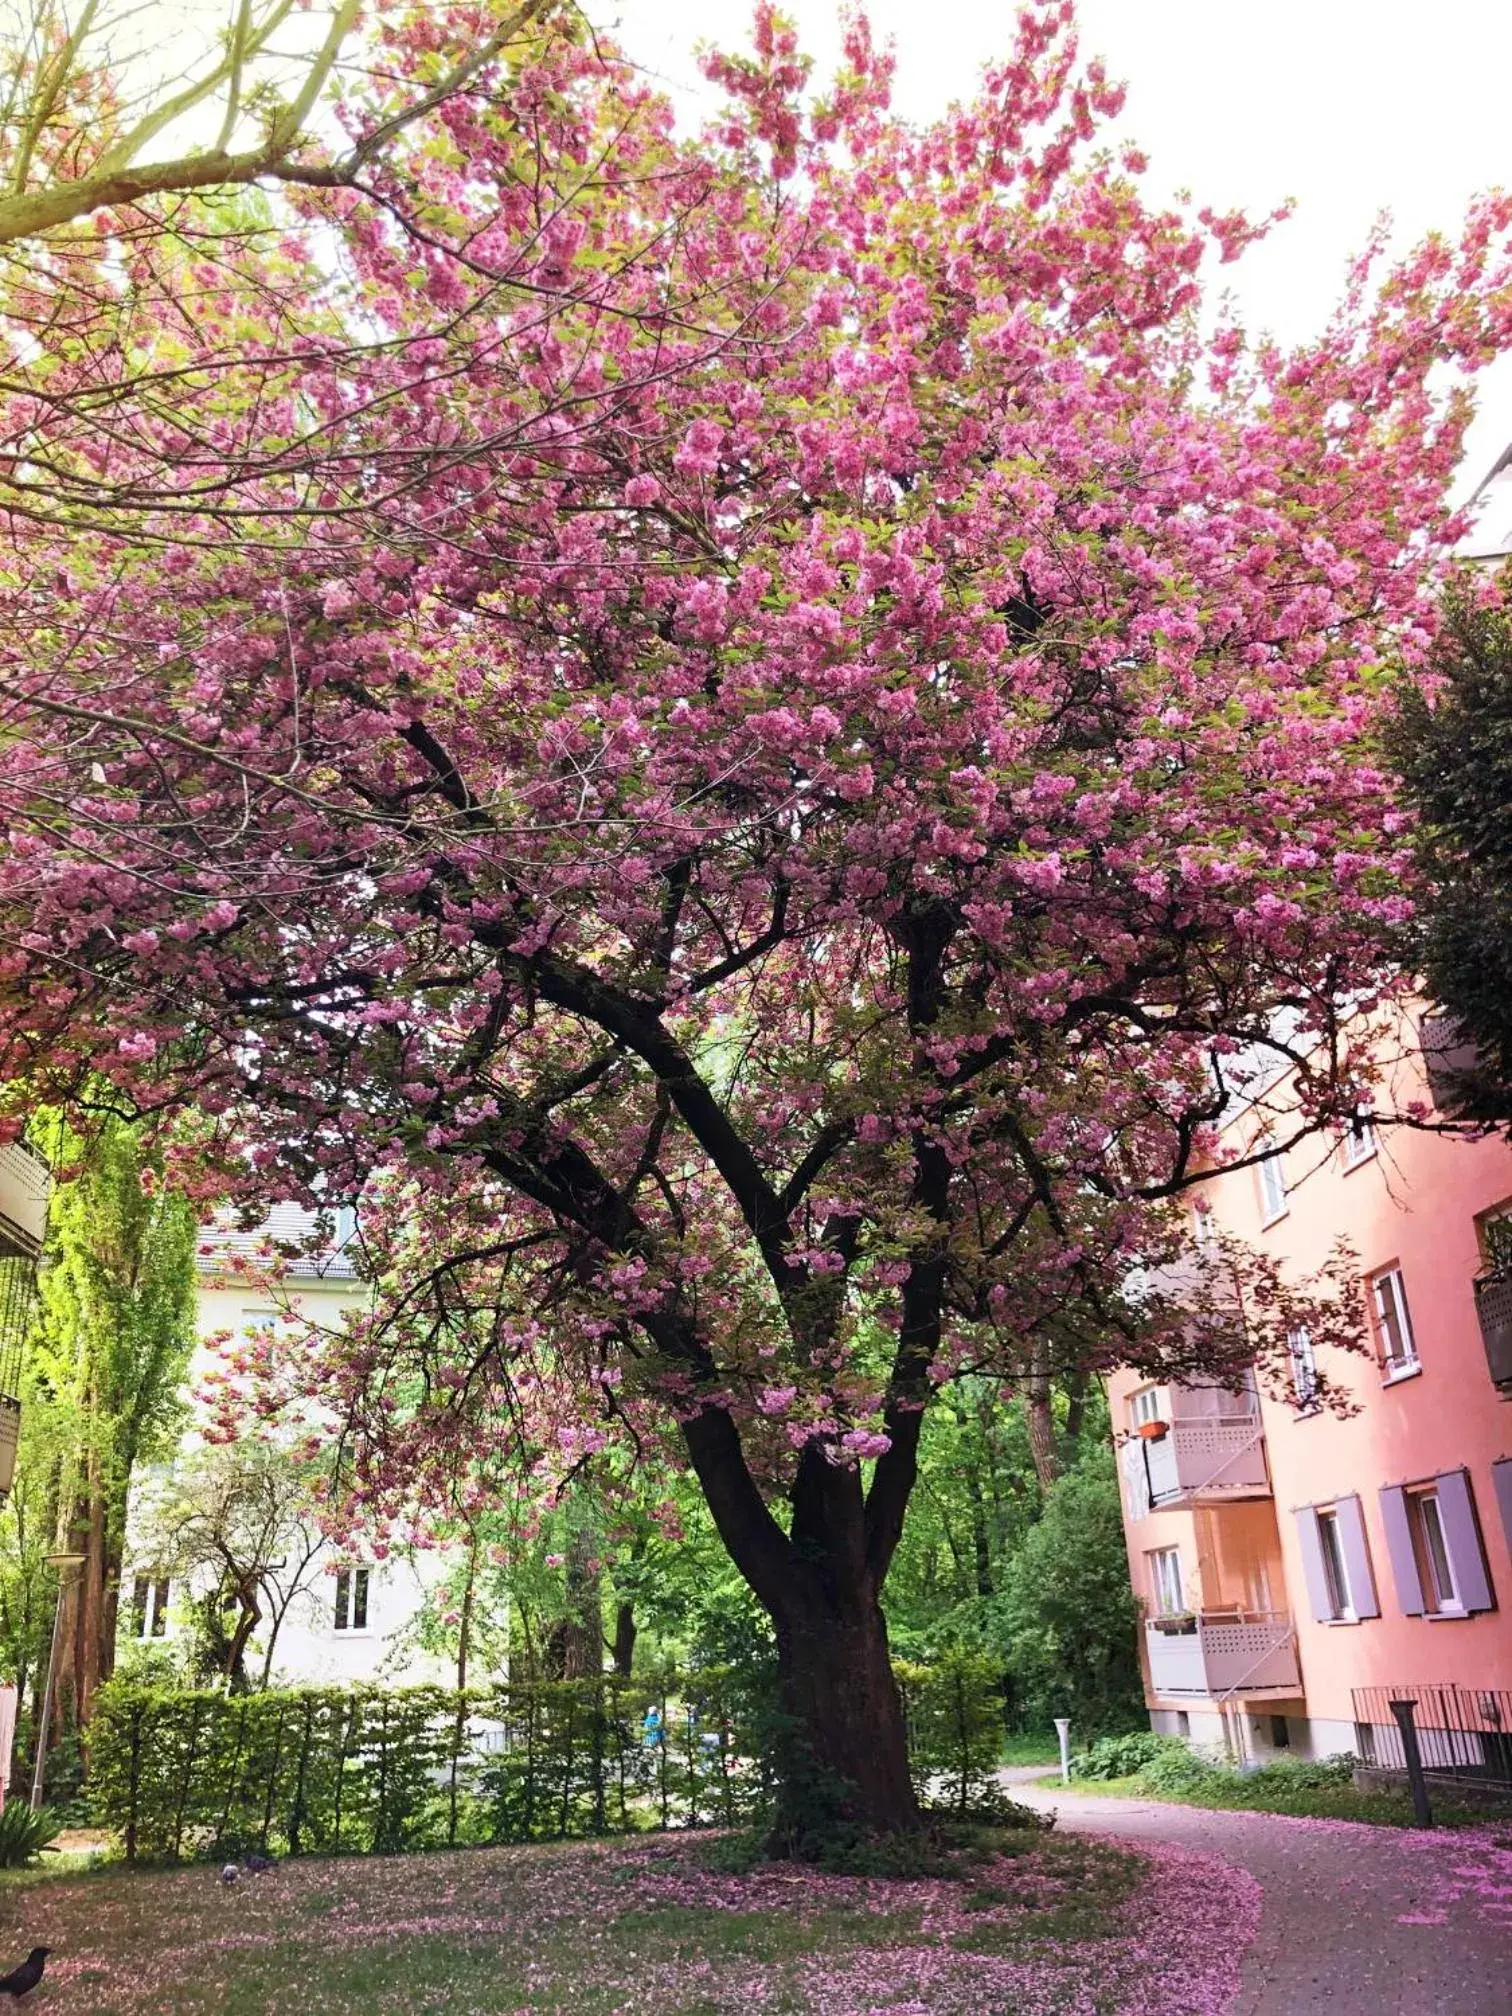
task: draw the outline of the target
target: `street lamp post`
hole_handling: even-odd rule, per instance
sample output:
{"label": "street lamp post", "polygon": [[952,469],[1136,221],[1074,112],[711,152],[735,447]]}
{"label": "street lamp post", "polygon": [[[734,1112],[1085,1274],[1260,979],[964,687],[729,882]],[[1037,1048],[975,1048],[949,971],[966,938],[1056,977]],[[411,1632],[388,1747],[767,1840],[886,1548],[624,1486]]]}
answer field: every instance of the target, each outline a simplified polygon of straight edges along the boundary
{"label": "street lamp post", "polygon": [[58,1660],[65,1591],[68,1571],[84,1563],[86,1556],[78,1553],[61,1553],[48,1556],[48,1563],[59,1570],[59,1581],[47,1669],[36,1741],[34,1767],[30,1798],[31,1811],[39,1811],[42,1804],[45,1762]]}

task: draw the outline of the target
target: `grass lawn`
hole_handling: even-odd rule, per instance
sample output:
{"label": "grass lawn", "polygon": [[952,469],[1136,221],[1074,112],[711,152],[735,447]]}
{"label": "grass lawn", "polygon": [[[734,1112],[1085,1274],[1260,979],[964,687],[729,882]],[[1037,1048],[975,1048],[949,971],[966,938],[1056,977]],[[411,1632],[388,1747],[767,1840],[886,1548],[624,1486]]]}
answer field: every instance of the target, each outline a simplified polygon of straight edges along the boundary
{"label": "grass lawn", "polygon": [[1246,1889],[1213,1858],[1166,1850],[1138,1854],[1083,1837],[1025,1831],[989,1835],[960,1879],[894,1880],[830,1876],[770,1863],[743,1870],[719,1836],[700,1835],[380,1858],[290,1862],[223,1888],[216,1868],[98,1872],[0,1883],[0,1964],[10,1965],[36,1942],[57,1948],[38,2005],[57,2015],[251,2016],[345,2012],[497,2012],[497,2016],[757,2016],[986,2016],[1113,2016],[1135,2002],[1144,2016],[1189,2016],[1194,1991],[1227,1993],[1255,1915]]}
{"label": "grass lawn", "polygon": [[[1277,1785],[1260,1774],[1217,1771],[1178,1790],[1152,1789],[1139,1774],[1112,1780],[1074,1779],[1068,1791],[1076,1795],[1149,1800],[1215,1810],[1261,1811],[1296,1817],[1350,1820],[1369,1824],[1405,1827],[1415,1824],[1411,1804],[1406,1793],[1361,1793],[1348,1784],[1311,1788]],[[1443,1827],[1483,1827],[1502,1824],[1496,1814],[1432,1799],[1434,1824]],[[1059,1772],[1036,1782],[1047,1788],[1061,1789]]]}
{"label": "grass lawn", "polygon": [[1053,1735],[1048,1738],[1040,1735],[1014,1735],[1007,1738],[1001,1760],[1004,1765],[1024,1765],[1040,1763],[1058,1763],[1059,1757],[1058,1743]]}

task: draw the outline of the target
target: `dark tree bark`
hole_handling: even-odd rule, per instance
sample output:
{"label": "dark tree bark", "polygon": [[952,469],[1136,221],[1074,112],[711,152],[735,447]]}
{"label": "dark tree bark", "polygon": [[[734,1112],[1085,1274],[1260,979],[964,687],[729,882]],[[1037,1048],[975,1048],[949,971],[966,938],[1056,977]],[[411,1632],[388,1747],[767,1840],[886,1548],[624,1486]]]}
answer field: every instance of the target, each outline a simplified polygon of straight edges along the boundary
{"label": "dark tree bark", "polygon": [[459,1624],[456,1685],[459,1696],[466,1690],[474,1610],[478,1553],[478,1537],[475,1529],[470,1535],[467,1571]]}
{"label": "dark tree bark", "polygon": [[632,1674],[634,1649],[638,1633],[633,1604],[622,1599],[616,1606],[614,1637],[610,1648],[614,1673],[628,1679]]}
{"label": "dark tree bark", "polygon": [[865,1589],[831,1589],[797,1596],[775,1618],[780,1698],[788,1739],[778,1811],[771,1844],[778,1852],[803,1855],[833,1812],[876,1833],[904,1832],[918,1827],[921,1819],[909,1772],[906,1727],[879,1602]]}
{"label": "dark tree bark", "polygon": [[910,1777],[902,1700],[892,1669],[879,1592],[896,1543],[890,1528],[896,1508],[890,1498],[866,1500],[858,1470],[833,1465],[811,1444],[800,1458],[791,1494],[793,1513],[791,1537],[782,1533],[751,1478],[733,1424],[723,1410],[707,1409],[683,1425],[690,1457],[727,1548],[772,1619],[777,1642],[781,1732],[778,1809],[770,1843],[773,1852],[801,1856],[812,1850],[827,1821],[840,1817],[876,1834],[913,1831],[922,1819]]}
{"label": "dark tree bark", "polygon": [[602,1571],[596,1560],[596,1536],[587,1528],[577,1527],[569,1539],[566,1567],[567,1614],[555,1621],[548,1632],[544,1652],[544,1663],[549,1677],[564,1679],[595,1677],[602,1673],[603,1621]]}

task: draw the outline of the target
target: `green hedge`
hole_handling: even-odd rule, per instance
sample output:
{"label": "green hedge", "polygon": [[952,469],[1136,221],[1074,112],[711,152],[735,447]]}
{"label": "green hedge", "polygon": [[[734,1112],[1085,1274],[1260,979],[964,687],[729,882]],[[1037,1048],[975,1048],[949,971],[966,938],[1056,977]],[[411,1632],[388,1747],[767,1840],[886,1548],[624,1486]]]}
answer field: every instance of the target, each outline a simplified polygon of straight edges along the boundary
{"label": "green hedge", "polygon": [[[89,1732],[90,1792],[97,1820],[117,1838],[128,1860],[224,1859],[249,1852],[347,1854],[583,1837],[648,1829],[750,1823],[770,1808],[770,1687],[724,1668],[653,1684],[613,1678],[456,1691],[439,1688],[281,1689],[239,1696],[111,1683],[100,1690]],[[937,1668],[899,1667],[918,1783],[944,1784],[962,1805],[996,1762],[1002,1732],[986,1663],[957,1660]],[[648,1742],[645,1722],[653,1709],[660,1719],[660,1739]]]}
{"label": "green hedge", "polygon": [[978,1652],[952,1649],[930,1665],[894,1662],[907,1717],[910,1769],[917,1793],[934,1805],[948,1806],[963,1816],[982,1799],[1002,1759],[1004,1724],[1000,1663]]}

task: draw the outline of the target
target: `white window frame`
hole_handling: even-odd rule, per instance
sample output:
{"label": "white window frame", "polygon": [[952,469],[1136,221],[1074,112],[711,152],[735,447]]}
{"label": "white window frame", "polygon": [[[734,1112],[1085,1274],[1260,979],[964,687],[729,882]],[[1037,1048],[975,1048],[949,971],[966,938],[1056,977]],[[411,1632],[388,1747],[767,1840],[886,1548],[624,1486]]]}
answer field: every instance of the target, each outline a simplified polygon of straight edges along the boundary
{"label": "white window frame", "polygon": [[1286,1341],[1295,1401],[1299,1409],[1308,1410],[1316,1408],[1319,1382],[1315,1350],[1310,1334],[1305,1325],[1288,1333]]}
{"label": "white window frame", "polygon": [[1175,1546],[1148,1551],[1147,1558],[1153,1613],[1158,1617],[1180,1616],[1186,1614],[1185,1586],[1179,1548]]}
{"label": "white window frame", "polygon": [[1346,1124],[1341,1145],[1342,1166],[1346,1173],[1361,1166],[1377,1154],[1377,1143],[1372,1108],[1362,1105]]}
{"label": "white window frame", "polygon": [[1272,1143],[1271,1137],[1267,1135],[1254,1145],[1263,1152],[1255,1167],[1261,1207],[1262,1230],[1289,1213],[1288,1192],[1281,1154]]}
{"label": "white window frame", "polygon": [[1212,1207],[1201,1200],[1193,1205],[1193,1238],[1196,1249],[1201,1252],[1210,1252],[1217,1244],[1217,1230]]}
{"label": "white window frame", "polygon": [[1421,1565],[1427,1572],[1423,1579],[1423,1600],[1434,1599],[1428,1606],[1433,1614],[1454,1616],[1464,1614],[1464,1605],[1443,1525],[1437,1489],[1408,1493],[1408,1503],[1421,1545]]}
{"label": "white window frame", "polygon": [[[1368,1276],[1373,1321],[1385,1377],[1389,1381],[1407,1376],[1421,1369],[1405,1291],[1405,1283],[1400,1266],[1394,1263]],[[1402,1348],[1400,1354],[1390,1349],[1393,1323]]]}
{"label": "white window frame", "polygon": [[1337,1510],[1331,1506],[1316,1510],[1319,1553],[1322,1561],[1324,1581],[1331,1611],[1331,1622],[1358,1622],[1343,1546]]}
{"label": "white window frame", "polygon": [[[372,1633],[373,1588],[373,1572],[370,1564],[357,1562],[342,1563],[336,1572],[333,1609],[333,1631],[343,1638],[368,1636]],[[362,1623],[353,1622],[358,1608],[359,1580],[360,1587]]]}
{"label": "white window frame", "polygon": [[1130,1422],[1135,1429],[1146,1423],[1158,1421],[1169,1421],[1169,1402],[1167,1388],[1158,1384],[1151,1384],[1140,1389],[1129,1397],[1128,1406]]}

